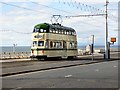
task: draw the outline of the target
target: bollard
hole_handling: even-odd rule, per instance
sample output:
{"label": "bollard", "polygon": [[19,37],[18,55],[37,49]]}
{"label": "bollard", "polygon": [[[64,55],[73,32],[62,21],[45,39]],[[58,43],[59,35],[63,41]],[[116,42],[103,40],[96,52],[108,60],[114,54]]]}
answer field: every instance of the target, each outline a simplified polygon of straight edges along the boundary
{"label": "bollard", "polygon": [[12,54],[8,53],[9,55],[10,60],[11,59],[11,55]]}
{"label": "bollard", "polygon": [[105,52],[104,55],[104,60],[106,56],[105,57]]}
{"label": "bollard", "polygon": [[4,52],[3,55],[4,55],[3,57],[5,60],[5,56],[6,52]]}
{"label": "bollard", "polygon": [[24,56],[22,51],[22,53],[22,59]]}

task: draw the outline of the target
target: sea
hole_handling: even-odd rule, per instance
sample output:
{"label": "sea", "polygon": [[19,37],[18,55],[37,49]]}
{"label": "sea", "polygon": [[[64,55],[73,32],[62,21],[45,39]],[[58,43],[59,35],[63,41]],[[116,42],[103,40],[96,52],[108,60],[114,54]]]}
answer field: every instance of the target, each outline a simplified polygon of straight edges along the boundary
{"label": "sea", "polygon": [[[7,52],[13,52],[15,50],[15,52],[30,52],[31,50],[31,46],[16,46],[14,50],[14,47],[12,46],[1,46],[0,49],[0,53]],[[104,49],[106,47],[102,46],[94,46],[94,49]],[[85,50],[86,48],[86,46],[78,46],[78,50],[79,49]],[[112,49],[118,49],[118,46],[111,46]]]}
{"label": "sea", "polygon": [[31,50],[31,46],[15,46],[17,47],[9,46],[3,46],[1,47],[0,48],[0,53],[7,52],[14,52],[12,51],[19,52],[30,52]]}

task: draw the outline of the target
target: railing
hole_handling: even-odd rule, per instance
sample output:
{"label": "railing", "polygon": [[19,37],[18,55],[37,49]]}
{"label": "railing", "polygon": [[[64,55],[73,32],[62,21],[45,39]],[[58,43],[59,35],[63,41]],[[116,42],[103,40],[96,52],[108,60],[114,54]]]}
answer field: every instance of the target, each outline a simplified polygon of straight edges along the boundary
{"label": "railing", "polygon": [[[0,53],[0,60],[9,59],[15,59],[26,58],[30,58],[30,54],[32,53],[29,52],[2,52],[4,53]],[[90,55],[90,52],[86,51],[87,50],[82,50],[78,49],[78,56],[85,55]],[[94,50],[94,53],[103,53],[104,51],[104,49],[98,49]],[[111,49],[111,52],[120,52],[118,49]]]}
{"label": "railing", "polygon": [[16,59],[25,58],[29,58],[30,56],[30,52],[2,52],[4,53],[0,53],[0,60],[7,59]]}
{"label": "railing", "polygon": [[[91,54],[91,51],[87,51],[84,49],[85,50],[78,49],[78,55],[87,55]],[[94,53],[104,54],[105,52],[105,50],[103,49],[94,49]],[[110,49],[110,52],[120,52],[120,50],[116,48],[117,49]]]}

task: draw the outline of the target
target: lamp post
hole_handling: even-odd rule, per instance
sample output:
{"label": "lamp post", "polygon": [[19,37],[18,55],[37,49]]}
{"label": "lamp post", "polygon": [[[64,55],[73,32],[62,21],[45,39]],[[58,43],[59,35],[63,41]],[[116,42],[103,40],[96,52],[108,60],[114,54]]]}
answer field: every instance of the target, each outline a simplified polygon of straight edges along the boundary
{"label": "lamp post", "polygon": [[13,52],[15,52],[15,48],[17,45],[18,44],[13,44]]}

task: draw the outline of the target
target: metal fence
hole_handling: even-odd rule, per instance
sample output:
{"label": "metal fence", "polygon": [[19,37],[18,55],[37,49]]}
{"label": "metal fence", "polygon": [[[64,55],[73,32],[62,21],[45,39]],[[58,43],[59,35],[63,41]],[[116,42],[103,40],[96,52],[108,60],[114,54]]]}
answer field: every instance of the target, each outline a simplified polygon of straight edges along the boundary
{"label": "metal fence", "polygon": [[30,52],[2,52],[4,53],[0,53],[0,60],[7,59],[14,59],[25,58],[29,58],[30,56]]}

